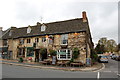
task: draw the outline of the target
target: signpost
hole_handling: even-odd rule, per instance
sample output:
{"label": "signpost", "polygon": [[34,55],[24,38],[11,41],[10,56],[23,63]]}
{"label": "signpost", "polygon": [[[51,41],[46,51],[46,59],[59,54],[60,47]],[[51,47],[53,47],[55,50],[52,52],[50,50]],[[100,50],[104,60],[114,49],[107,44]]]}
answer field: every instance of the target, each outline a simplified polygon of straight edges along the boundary
{"label": "signpost", "polygon": [[56,56],[53,56],[52,59],[52,64],[55,65],[56,63]]}
{"label": "signpost", "polygon": [[87,66],[91,66],[91,58],[86,58],[86,64]]}

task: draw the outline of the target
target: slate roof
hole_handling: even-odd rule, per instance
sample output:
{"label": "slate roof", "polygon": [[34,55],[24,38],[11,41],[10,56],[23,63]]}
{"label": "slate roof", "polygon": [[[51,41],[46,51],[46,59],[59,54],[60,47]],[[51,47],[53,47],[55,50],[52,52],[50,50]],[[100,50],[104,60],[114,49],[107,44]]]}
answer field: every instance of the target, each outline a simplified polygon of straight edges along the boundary
{"label": "slate roof", "polygon": [[[53,34],[58,34],[62,33],[60,34],[65,33],[73,32],[84,31],[89,31],[89,27],[88,22],[83,22],[82,18],[78,18],[69,20],[54,22],[48,23],[44,23],[45,27],[46,25],[46,30],[43,32],[41,32],[41,28],[42,24],[37,25],[33,26],[30,26],[32,30],[31,33],[27,33],[27,29],[28,27],[15,28],[11,28],[10,30],[3,31],[5,32],[8,31],[2,38],[2,39],[13,38],[25,37],[36,36],[44,35],[48,34],[46,35]],[[9,32],[12,31],[12,36],[9,36]]]}

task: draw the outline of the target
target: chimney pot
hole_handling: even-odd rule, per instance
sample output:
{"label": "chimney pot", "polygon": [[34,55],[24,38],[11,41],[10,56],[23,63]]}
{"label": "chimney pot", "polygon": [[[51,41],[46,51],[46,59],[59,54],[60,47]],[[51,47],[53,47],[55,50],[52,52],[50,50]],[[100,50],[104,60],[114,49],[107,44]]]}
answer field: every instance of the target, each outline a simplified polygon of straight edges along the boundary
{"label": "chimney pot", "polygon": [[82,13],[83,22],[87,22],[87,18],[86,13],[84,10]]}

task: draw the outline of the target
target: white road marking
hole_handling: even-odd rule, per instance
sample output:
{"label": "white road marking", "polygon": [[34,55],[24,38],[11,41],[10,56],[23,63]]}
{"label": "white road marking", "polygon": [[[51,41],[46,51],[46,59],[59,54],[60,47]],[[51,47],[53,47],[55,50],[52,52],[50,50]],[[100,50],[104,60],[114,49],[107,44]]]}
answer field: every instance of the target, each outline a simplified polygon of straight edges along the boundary
{"label": "white road marking", "polygon": [[100,77],[100,72],[98,72],[97,77],[98,80]]}
{"label": "white road marking", "polygon": [[105,65],[106,64],[102,63],[103,67],[100,69],[92,72],[98,72],[104,69],[105,69]]}

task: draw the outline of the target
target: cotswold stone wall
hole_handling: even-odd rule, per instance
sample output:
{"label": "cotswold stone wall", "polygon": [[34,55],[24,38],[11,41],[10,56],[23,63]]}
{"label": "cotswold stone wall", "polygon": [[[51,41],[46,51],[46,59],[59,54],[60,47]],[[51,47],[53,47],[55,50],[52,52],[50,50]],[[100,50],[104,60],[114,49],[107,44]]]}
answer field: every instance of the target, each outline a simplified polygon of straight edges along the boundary
{"label": "cotswold stone wall", "polygon": [[17,59],[17,55],[18,49],[17,49],[19,42],[19,40],[18,39],[14,39],[13,42],[12,46],[13,44],[13,50],[12,48],[13,54],[13,59]]}
{"label": "cotswold stone wall", "polygon": [[[85,32],[82,32],[78,33],[74,34],[76,33],[72,33],[68,34],[68,43],[67,48],[73,50],[74,48],[78,48],[79,49],[79,53],[80,53],[77,59],[75,60],[79,61],[83,61],[81,62],[86,63],[86,47],[87,49],[86,45],[87,47],[86,42],[86,33]],[[58,50],[61,49],[61,35],[55,35],[54,38],[54,43],[53,48],[54,50]],[[88,50],[88,52],[89,52],[89,51]]]}
{"label": "cotswold stone wall", "polygon": [[[86,61],[86,53],[88,53],[88,57],[90,57],[90,49],[89,44],[86,44],[86,33],[85,32],[82,32],[78,33],[72,33],[68,34],[68,44],[66,48],[69,49],[73,50],[74,48],[78,48],[79,49],[79,53],[80,53],[77,59],[75,60],[82,61],[84,64]],[[57,50],[61,49],[61,35],[52,35],[54,36],[54,40],[53,44],[49,44],[48,39],[46,42],[42,42],[42,37],[44,36],[34,37],[29,38],[31,39],[31,43],[27,43],[27,38],[23,38],[25,39],[24,44],[20,47],[33,47],[33,43],[35,42],[35,38],[39,38],[39,41],[36,46],[40,49],[42,47],[44,47],[48,49],[53,49],[57,51]],[[10,48],[11,49],[13,50],[13,58],[16,59],[17,53],[17,46],[21,46],[19,44],[19,39],[14,39],[12,43],[11,41],[13,40],[9,40],[11,44],[9,45],[11,45]],[[26,56],[26,51],[25,54]]]}
{"label": "cotswold stone wall", "polygon": [[53,48],[54,50],[58,50],[61,49],[60,42],[61,44],[61,36],[59,35],[54,35],[54,41]]}
{"label": "cotswold stone wall", "polygon": [[80,53],[77,59],[75,60],[80,61],[84,63],[86,62],[86,36],[85,32],[79,32],[81,33],[78,33],[74,34],[76,33],[69,34],[68,41],[68,49],[69,47],[72,51],[74,48],[78,48],[79,49],[79,53]]}
{"label": "cotswold stone wall", "polygon": [[8,39],[8,46],[9,44],[8,50],[11,51],[13,50],[13,39]]}

